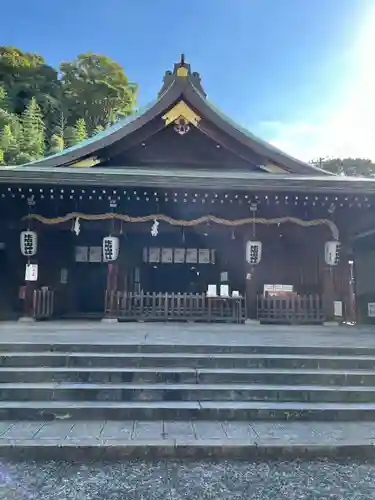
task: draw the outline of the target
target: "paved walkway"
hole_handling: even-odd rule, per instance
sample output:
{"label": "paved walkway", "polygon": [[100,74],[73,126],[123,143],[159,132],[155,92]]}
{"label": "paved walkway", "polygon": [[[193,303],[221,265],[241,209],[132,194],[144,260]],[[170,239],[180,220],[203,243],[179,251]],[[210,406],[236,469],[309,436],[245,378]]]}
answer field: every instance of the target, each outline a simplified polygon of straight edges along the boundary
{"label": "paved walkway", "polygon": [[321,457],[346,455],[375,456],[375,422],[331,422],[270,422],[166,421],[57,421],[10,422],[2,421],[0,425],[0,455],[6,457],[14,455],[20,457],[31,451],[39,458],[45,457],[58,459],[79,458],[79,452],[85,460],[99,456],[103,458],[115,458],[134,455],[141,457],[151,455],[157,457],[205,457],[209,456],[241,458],[289,455],[293,457],[319,456]]}
{"label": "paved walkway", "polygon": [[285,346],[324,346],[361,347],[375,347],[375,326],[361,327],[337,326],[270,326],[254,324],[245,325],[191,324],[129,323],[107,324],[86,321],[62,322],[12,323],[0,323],[0,342],[92,343],[148,344],[213,345],[262,345]]}
{"label": "paved walkway", "polygon": [[261,422],[257,421],[251,422],[189,421],[64,421],[0,421],[0,444],[24,442],[43,443],[57,443],[61,445],[72,443],[76,445],[90,444],[107,445],[118,443],[127,444],[134,442],[163,442],[167,444],[190,443],[196,441],[219,441],[222,445],[241,442],[249,444],[266,445],[271,443],[283,445],[302,444],[325,444],[336,445],[341,443],[352,444],[358,443],[375,445],[375,422]]}

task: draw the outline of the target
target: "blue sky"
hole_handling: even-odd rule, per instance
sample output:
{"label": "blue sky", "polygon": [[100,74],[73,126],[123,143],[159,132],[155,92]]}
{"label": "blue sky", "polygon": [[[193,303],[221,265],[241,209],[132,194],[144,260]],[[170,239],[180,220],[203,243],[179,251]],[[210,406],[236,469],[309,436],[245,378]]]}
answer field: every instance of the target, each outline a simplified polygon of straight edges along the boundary
{"label": "blue sky", "polygon": [[90,50],[110,56],[122,64],[129,78],[140,84],[139,103],[143,104],[153,100],[160,86],[163,75],[184,52],[193,69],[200,72],[210,100],[237,121],[265,139],[302,158],[331,155],[375,156],[375,125],[370,131],[370,111],[375,111],[371,90],[375,77],[369,67],[374,65],[374,59],[370,60],[369,46],[375,47],[375,0],[139,0],[131,2],[123,0],[65,0],[61,2],[20,0],[2,4],[0,44],[16,46],[24,50],[41,53],[49,64],[56,66],[63,60],[73,59],[77,54]]}

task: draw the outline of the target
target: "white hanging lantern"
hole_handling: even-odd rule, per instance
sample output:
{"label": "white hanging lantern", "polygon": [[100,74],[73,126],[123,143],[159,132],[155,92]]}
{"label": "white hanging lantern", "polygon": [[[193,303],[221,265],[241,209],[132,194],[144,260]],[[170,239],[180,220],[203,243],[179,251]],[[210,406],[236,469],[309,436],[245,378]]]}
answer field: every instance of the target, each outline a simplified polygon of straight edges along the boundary
{"label": "white hanging lantern", "polygon": [[325,263],[331,266],[335,266],[338,265],[340,258],[340,246],[341,246],[339,241],[329,241],[325,243]]}
{"label": "white hanging lantern", "polygon": [[250,264],[252,265],[256,265],[260,263],[262,255],[262,242],[258,241],[248,241],[246,244],[246,261]]}
{"label": "white hanging lantern", "polygon": [[103,252],[103,258],[104,262],[109,262],[116,261],[118,257],[119,253],[119,237],[109,236],[104,238],[103,239],[103,244],[102,248]]}
{"label": "white hanging lantern", "polygon": [[33,231],[22,231],[20,235],[20,246],[21,252],[24,256],[28,257],[32,257],[33,256],[37,253],[37,233]]}

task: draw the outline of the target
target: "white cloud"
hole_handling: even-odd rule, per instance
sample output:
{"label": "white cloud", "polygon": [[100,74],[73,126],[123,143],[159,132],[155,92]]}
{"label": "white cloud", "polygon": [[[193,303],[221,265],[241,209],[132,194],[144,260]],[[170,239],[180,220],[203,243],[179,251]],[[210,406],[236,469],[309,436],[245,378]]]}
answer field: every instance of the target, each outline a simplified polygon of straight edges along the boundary
{"label": "white cloud", "polygon": [[306,161],[314,158],[330,156],[337,157],[365,157],[375,160],[375,67],[372,54],[375,43],[375,10],[369,18],[353,50],[354,58],[352,62],[353,66],[353,78],[344,95],[342,105],[332,112],[328,119],[320,123],[309,123],[309,121],[296,123],[267,122],[259,124],[264,137],[275,146],[296,157]]}

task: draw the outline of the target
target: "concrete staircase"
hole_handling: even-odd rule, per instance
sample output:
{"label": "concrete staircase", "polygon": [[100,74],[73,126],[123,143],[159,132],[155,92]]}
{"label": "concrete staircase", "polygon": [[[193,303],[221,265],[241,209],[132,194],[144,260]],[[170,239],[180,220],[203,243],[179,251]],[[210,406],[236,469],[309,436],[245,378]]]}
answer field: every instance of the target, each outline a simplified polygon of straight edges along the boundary
{"label": "concrete staircase", "polygon": [[174,345],[79,344],[0,343],[0,421],[39,420],[182,421],[273,421],[277,422],[306,421],[375,421],[375,348],[266,346]]}

